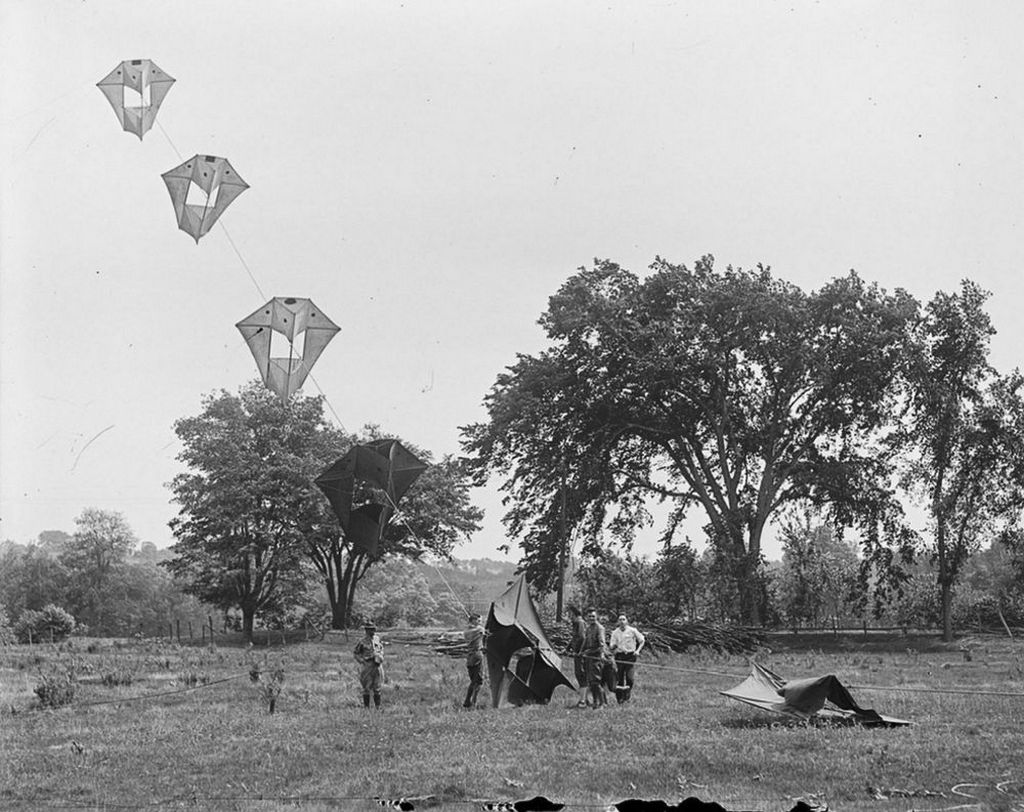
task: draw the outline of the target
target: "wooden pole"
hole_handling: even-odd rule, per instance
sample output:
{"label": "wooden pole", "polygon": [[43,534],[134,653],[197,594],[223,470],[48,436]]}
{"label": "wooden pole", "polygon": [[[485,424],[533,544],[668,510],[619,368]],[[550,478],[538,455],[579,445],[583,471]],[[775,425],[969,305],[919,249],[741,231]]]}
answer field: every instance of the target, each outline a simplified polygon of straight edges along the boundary
{"label": "wooden pole", "polygon": [[182,643],[181,642],[181,624],[180,619],[176,619],[177,639],[178,644]]}
{"label": "wooden pole", "polygon": [[191,619],[187,620],[188,626],[188,634],[190,642],[193,640],[193,625]]}

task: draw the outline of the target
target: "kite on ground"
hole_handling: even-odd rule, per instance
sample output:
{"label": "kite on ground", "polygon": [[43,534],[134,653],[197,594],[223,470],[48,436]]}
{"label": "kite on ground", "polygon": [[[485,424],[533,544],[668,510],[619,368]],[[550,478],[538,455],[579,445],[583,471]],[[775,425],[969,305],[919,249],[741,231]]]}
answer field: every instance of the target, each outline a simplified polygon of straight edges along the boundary
{"label": "kite on ground", "polygon": [[[254,357],[265,385],[285,401],[301,387],[317,359],[340,328],[321,312],[310,299],[276,297],[236,324]],[[288,356],[271,357],[274,332],[283,336],[288,345]],[[302,337],[301,350],[296,347],[296,340]]]}
{"label": "kite on ground", "polygon": [[[346,535],[357,548],[369,555],[377,556],[383,532],[398,503],[422,472],[428,467],[398,441],[393,439],[383,439],[355,446],[320,474],[315,483],[327,497]],[[382,491],[386,501],[383,505],[372,501],[353,509],[357,481]]]}
{"label": "kite on ground", "polygon": [[[572,682],[561,672],[561,661],[548,640],[529,594],[525,576],[521,576],[492,603],[486,625],[487,642],[486,647],[493,706],[498,707],[503,698],[517,704],[530,703],[547,704],[556,687],[563,684],[574,690]],[[527,648],[531,649],[529,654],[519,656],[514,670],[509,667],[514,655]]]}
{"label": "kite on ground", "polygon": [[122,62],[103,79],[96,84],[109,101],[124,130],[136,134],[140,140],[152,126],[161,103],[175,81],[148,59],[136,59]]}
{"label": "kite on ground", "polygon": [[[880,715],[873,710],[861,708],[854,700],[846,687],[833,675],[786,681],[760,664],[753,663],[751,674],[740,684],[729,690],[719,692],[724,695],[759,708],[804,720],[814,717],[834,721],[856,722],[868,726],[895,726],[910,725],[908,721]],[[825,707],[826,702],[830,703],[830,708]]]}
{"label": "kite on ground", "polygon": [[236,172],[227,159],[215,156],[197,154],[178,166],[162,174],[171,198],[179,228],[193,237],[196,242],[210,230],[231,202],[249,187]]}

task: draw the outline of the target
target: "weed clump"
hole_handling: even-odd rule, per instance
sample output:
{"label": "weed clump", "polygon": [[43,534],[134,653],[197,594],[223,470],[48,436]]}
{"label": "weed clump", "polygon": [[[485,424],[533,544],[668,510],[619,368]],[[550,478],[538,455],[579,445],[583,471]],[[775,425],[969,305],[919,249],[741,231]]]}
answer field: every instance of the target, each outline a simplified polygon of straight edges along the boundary
{"label": "weed clump", "polygon": [[40,708],[56,708],[68,705],[74,700],[77,688],[77,675],[74,666],[70,666],[40,673],[40,680],[34,689],[40,703]]}

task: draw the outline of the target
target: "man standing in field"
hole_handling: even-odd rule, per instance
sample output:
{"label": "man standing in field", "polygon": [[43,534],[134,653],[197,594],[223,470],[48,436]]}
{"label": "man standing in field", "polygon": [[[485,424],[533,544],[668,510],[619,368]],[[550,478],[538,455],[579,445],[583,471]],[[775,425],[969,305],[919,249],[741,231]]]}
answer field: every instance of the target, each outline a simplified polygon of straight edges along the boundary
{"label": "man standing in field", "polygon": [[384,661],[383,642],[376,633],[375,623],[369,622],[364,625],[364,636],[357,644],[354,650],[355,659],[360,665],[359,679],[361,684],[364,708],[369,708],[371,693],[375,708],[380,709],[381,705],[381,689],[383,681]]}
{"label": "man standing in field", "polygon": [[587,621],[581,653],[586,663],[586,683],[591,694],[595,709],[605,706],[607,701],[603,680],[604,667],[607,661],[607,646],[605,630],[599,621],[596,610],[592,608],[587,610]]}
{"label": "man standing in field", "polygon": [[483,682],[483,672],[484,630],[480,615],[476,613],[471,613],[468,618],[464,637],[468,648],[466,664],[470,682],[463,706],[468,709],[475,706],[479,689]]}
{"label": "man standing in field", "polygon": [[583,644],[586,632],[586,624],[578,607],[571,604],[568,608],[569,620],[571,628],[571,636],[569,648],[574,660],[574,674],[579,690],[579,700],[576,707],[585,707],[587,703],[586,661],[582,655]]}
{"label": "man standing in field", "polygon": [[616,679],[615,690],[617,702],[621,704],[630,700],[631,692],[634,682],[634,671],[637,658],[645,643],[645,637],[639,630],[628,624],[628,618],[623,614],[618,617],[617,627],[611,632],[610,648],[616,664]]}

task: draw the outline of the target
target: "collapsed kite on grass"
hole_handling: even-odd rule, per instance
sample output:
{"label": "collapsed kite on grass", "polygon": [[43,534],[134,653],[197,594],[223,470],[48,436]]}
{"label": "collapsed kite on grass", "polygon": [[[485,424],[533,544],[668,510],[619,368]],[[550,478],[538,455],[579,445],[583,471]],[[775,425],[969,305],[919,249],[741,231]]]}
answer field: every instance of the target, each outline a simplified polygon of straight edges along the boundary
{"label": "collapsed kite on grass", "polygon": [[[860,723],[866,726],[895,726],[910,725],[909,721],[884,716],[873,710],[860,707],[846,688],[835,675],[830,675],[786,681],[760,664],[753,663],[751,673],[744,681],[732,689],[719,692],[726,696],[762,709],[803,720],[818,718],[833,721]],[[827,702],[831,707],[825,707]]]}
{"label": "collapsed kite on grass", "polygon": [[148,59],[137,59],[122,62],[97,84],[110,103],[124,131],[134,133],[141,140],[146,132],[152,127],[160,106],[175,80]]}
{"label": "collapsed kite on grass", "polygon": [[549,642],[529,593],[525,576],[520,575],[515,582],[492,603],[486,624],[487,643],[486,650],[493,706],[498,707],[503,700],[515,704],[547,704],[557,686],[564,685],[575,691],[575,685],[561,672],[561,660]]}

